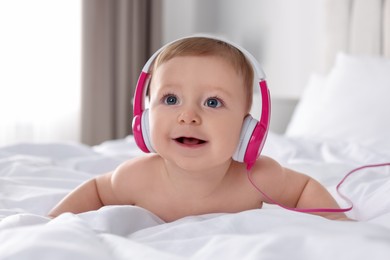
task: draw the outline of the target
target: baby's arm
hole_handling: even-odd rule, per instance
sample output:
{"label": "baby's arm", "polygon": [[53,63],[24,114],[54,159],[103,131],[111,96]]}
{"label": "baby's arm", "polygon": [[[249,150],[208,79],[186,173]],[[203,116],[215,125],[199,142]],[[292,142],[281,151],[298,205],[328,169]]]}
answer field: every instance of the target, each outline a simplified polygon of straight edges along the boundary
{"label": "baby's arm", "polygon": [[[321,208],[336,209],[340,209],[337,203],[331,195],[320,183],[313,179],[308,177],[307,183],[301,193],[297,204],[297,208]],[[329,219],[340,220],[349,220],[344,213],[332,212],[314,212],[313,214],[320,215]]]}
{"label": "baby's arm", "polygon": [[149,160],[144,158],[136,158],[125,162],[119,166],[112,172],[101,175],[82,184],[69,194],[52,209],[49,213],[49,217],[55,217],[65,212],[80,213],[88,211],[96,210],[106,205],[135,205],[134,200],[135,194],[138,194],[138,188],[142,182],[140,182],[141,178],[138,176],[144,176],[145,165],[148,165]]}
{"label": "baby's arm", "polygon": [[[339,206],[335,200],[327,190],[319,182],[308,176],[298,173],[294,172],[289,169],[284,169],[286,172],[286,174],[292,174],[293,178],[295,174],[299,174],[303,177],[299,177],[305,179],[306,179],[305,184],[301,190],[296,190],[300,193],[295,208],[309,209],[323,208],[330,209],[339,209]],[[338,220],[348,220],[345,214],[341,212],[312,212],[312,214],[320,215],[329,219]]]}
{"label": "baby's arm", "polygon": [[82,184],[70,193],[63,199],[49,212],[48,216],[53,218],[65,212],[70,212],[75,214],[98,209],[105,205],[113,203],[112,194],[110,197],[111,189],[111,178],[112,174],[111,172],[92,179]]}
{"label": "baby's arm", "polygon": [[[279,203],[290,208],[307,209],[326,208],[339,209],[338,204],[324,186],[322,186],[319,182],[308,176],[303,174],[281,166],[275,161],[269,158],[263,158],[258,166],[257,179],[258,177],[257,183],[263,183],[265,192],[272,198]],[[313,214],[319,215],[331,219],[336,219],[343,220],[348,219],[344,213],[322,212],[313,212]],[[265,198],[264,199],[265,202],[272,203]]]}

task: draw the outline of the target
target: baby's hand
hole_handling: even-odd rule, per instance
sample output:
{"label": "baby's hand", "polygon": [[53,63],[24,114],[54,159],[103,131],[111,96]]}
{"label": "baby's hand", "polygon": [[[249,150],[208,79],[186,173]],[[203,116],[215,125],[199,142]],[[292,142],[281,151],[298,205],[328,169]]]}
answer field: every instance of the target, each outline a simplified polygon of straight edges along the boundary
{"label": "baby's hand", "polygon": [[333,215],[327,216],[325,217],[331,220],[344,221],[352,221],[356,222],[357,220],[352,219],[348,217],[343,214],[341,215]]}
{"label": "baby's hand", "polygon": [[320,215],[330,220],[343,221],[354,221],[356,222],[357,220],[352,219],[348,217],[343,213],[335,213],[331,214],[324,214]]}
{"label": "baby's hand", "polygon": [[334,220],[347,221],[352,221],[357,222],[357,220],[346,217],[341,217],[343,218],[336,219]]}

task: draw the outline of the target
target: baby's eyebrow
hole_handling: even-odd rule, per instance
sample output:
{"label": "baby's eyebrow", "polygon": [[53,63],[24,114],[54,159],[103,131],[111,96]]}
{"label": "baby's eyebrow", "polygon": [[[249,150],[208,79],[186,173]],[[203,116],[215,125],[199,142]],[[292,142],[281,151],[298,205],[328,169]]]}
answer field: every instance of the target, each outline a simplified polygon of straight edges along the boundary
{"label": "baby's eyebrow", "polygon": [[[162,84],[164,85],[159,85],[157,89],[155,88],[153,88],[154,95],[156,93],[160,93],[161,95],[161,92],[172,91],[174,91],[176,87],[175,86],[174,84]],[[148,88],[149,94],[150,95],[152,91],[151,92],[152,88],[150,87]]]}
{"label": "baby's eyebrow", "polygon": [[217,92],[221,92],[228,96],[228,97],[232,97],[232,93],[228,91],[224,88],[219,86],[212,86],[210,89]]}
{"label": "baby's eyebrow", "polygon": [[[206,90],[206,92],[211,92],[222,93],[220,94],[226,97],[231,98],[233,97],[233,94],[221,86],[211,85],[206,85],[208,86],[204,86],[204,90]],[[179,85],[175,84],[163,84],[158,87],[158,90],[154,90],[155,93],[162,93],[171,91],[175,91],[181,88]]]}
{"label": "baby's eyebrow", "polygon": [[161,91],[162,90],[164,91],[168,89],[168,90],[173,89],[175,89],[180,88],[175,84],[169,83],[171,84],[163,84],[159,85],[158,89]]}

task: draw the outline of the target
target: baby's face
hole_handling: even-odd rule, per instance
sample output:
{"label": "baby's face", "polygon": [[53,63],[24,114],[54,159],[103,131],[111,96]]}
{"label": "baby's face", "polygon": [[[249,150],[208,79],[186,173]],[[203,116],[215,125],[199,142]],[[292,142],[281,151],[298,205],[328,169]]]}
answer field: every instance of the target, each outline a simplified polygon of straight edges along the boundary
{"label": "baby's face", "polygon": [[152,76],[150,107],[150,117],[151,137],[154,148],[163,158],[167,159],[188,170],[198,170],[204,167],[211,167],[226,163],[230,163],[231,157],[237,146],[242,125],[246,113],[245,108],[245,90],[243,80],[229,63],[220,57],[212,56],[185,56],[183,57],[176,57],[162,64],[156,68]]}

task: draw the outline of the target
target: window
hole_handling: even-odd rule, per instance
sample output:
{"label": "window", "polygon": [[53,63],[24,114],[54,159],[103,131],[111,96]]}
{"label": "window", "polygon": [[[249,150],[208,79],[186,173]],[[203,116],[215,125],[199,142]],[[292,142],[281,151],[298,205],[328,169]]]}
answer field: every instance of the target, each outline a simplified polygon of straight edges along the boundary
{"label": "window", "polygon": [[49,0],[0,0],[0,145],[23,141],[61,141],[66,140],[79,141],[81,58],[81,1]]}

